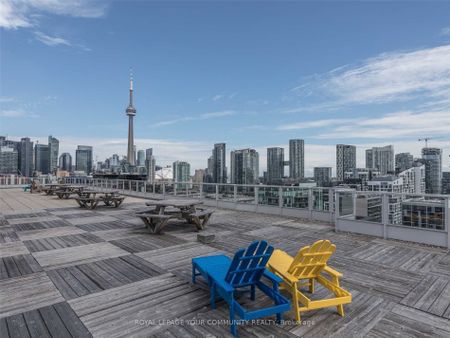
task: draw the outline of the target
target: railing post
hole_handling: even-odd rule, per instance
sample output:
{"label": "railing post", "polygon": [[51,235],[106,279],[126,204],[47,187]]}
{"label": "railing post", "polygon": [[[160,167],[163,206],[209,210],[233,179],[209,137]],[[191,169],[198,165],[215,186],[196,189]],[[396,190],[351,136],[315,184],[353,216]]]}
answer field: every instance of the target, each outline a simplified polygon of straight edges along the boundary
{"label": "railing post", "polygon": [[177,196],[177,183],[174,182],[173,185],[174,185],[173,192],[174,196]]}
{"label": "railing post", "polygon": [[283,191],[281,185],[278,189],[279,199],[278,199],[280,214],[282,213],[283,203]]}
{"label": "railing post", "polygon": [[218,206],[219,194],[219,186],[217,183],[215,186],[215,193],[216,203],[216,207]]}
{"label": "railing post", "polygon": [[233,188],[233,200],[236,205],[237,202],[237,192],[238,188],[237,190],[237,185],[234,185]]}
{"label": "railing post", "polygon": [[165,199],[166,192],[165,191],[165,182],[162,182],[162,187],[163,199]]}
{"label": "railing post", "polygon": [[383,238],[386,239],[387,239],[387,226],[389,222],[389,196],[386,194],[388,193],[383,193],[382,196],[382,208],[381,213],[382,211],[382,215],[383,233]]}
{"label": "railing post", "polygon": [[445,229],[447,232],[447,248],[450,249],[450,197],[448,198],[446,198],[444,202],[445,202],[444,208],[445,224]]}
{"label": "railing post", "polygon": [[309,215],[309,219],[312,220],[313,208],[313,190],[312,188],[308,188],[308,205]]}
{"label": "railing post", "polygon": [[200,188],[199,197],[202,198],[203,198],[203,183],[200,183]]}
{"label": "railing post", "polygon": [[335,231],[338,232],[339,230],[339,216],[340,212],[339,211],[340,207],[339,192],[340,191],[335,191],[334,194],[334,215]]}

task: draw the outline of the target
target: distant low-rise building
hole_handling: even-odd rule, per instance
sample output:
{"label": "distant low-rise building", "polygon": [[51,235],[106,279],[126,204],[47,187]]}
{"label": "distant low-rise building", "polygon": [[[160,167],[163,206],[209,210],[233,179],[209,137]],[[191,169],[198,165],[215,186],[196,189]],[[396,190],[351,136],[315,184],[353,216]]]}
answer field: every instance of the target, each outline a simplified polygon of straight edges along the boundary
{"label": "distant low-rise building", "polygon": [[443,172],[442,175],[442,194],[449,194],[450,196],[450,172]]}
{"label": "distant low-rise building", "polygon": [[354,168],[344,173],[344,183],[349,185],[353,185],[357,190],[368,190],[367,182],[379,176],[380,176],[380,172],[376,169],[366,168]]}
{"label": "distant low-rise building", "polygon": [[425,200],[420,198],[403,201],[402,206],[402,224],[406,226],[440,230],[445,230],[444,200]]}

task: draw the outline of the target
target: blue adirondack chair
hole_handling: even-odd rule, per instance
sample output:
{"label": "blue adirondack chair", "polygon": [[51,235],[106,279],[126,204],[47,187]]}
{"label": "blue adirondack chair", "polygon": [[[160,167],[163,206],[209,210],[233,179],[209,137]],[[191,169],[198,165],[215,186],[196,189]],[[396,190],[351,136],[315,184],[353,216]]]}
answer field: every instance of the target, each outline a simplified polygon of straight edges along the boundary
{"label": "blue adirondack chair", "polygon": [[[223,298],[229,305],[230,313],[231,333],[237,337],[237,320],[235,320],[235,314],[244,321],[264,317],[271,316],[275,314],[278,322],[282,319],[281,314],[290,309],[290,302],[279,293],[278,286],[282,279],[270,272],[265,267],[274,249],[265,241],[255,241],[249,245],[248,249],[241,249],[236,252],[232,261],[228,256],[221,255],[192,258],[192,280],[195,285],[196,277],[202,275],[206,280],[210,288],[210,302],[213,309],[215,308],[216,294]],[[250,291],[250,298],[255,301],[256,291],[256,287],[274,301],[274,305],[269,307],[250,311],[241,306],[235,298],[241,291]],[[260,281],[263,276],[273,283],[271,287]]]}

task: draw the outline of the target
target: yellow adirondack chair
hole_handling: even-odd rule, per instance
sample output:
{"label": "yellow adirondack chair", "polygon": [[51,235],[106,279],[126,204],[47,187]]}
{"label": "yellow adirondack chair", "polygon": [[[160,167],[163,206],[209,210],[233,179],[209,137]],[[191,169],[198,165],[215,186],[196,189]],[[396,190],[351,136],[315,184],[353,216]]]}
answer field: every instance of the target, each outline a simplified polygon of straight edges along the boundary
{"label": "yellow adirondack chair", "polygon": [[[327,266],[327,262],[337,247],[328,240],[320,240],[309,246],[300,249],[294,258],[282,250],[276,249],[267,264],[268,269],[280,276],[283,280],[282,286],[292,294],[292,307],[295,313],[295,317],[296,321],[300,322],[300,313],[306,311],[327,307],[336,306],[339,314],[344,317],[343,304],[351,303],[352,298],[351,293],[340,287],[339,280],[342,274]],[[303,286],[309,286],[309,292],[314,294],[314,284],[316,281],[332,292],[336,297],[318,300],[311,300],[299,289]],[[331,279],[325,278],[324,274],[330,275]]]}

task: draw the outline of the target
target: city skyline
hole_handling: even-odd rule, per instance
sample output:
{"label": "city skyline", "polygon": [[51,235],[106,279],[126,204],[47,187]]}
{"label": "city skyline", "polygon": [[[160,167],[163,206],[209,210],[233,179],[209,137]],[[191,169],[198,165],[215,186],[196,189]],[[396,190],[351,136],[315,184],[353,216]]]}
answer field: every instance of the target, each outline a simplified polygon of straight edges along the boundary
{"label": "city skyline", "polygon": [[[227,143],[227,163],[232,150],[251,148],[260,153],[260,172],[266,170],[266,148],[283,147],[287,153],[289,139],[305,139],[305,176],[313,176],[313,167],[331,166],[335,175],[335,143],[357,145],[357,167],[364,167],[365,149],[393,144],[396,153],[409,152],[418,158],[424,144],[417,139],[432,136],[428,146],[443,148],[443,171],[450,171],[450,96],[450,24],[445,14],[450,5],[441,2],[434,5],[390,3],[349,5],[343,4],[284,3],[275,5],[268,3],[255,7],[246,3],[178,5],[136,2],[132,7],[120,2],[109,3],[80,1],[75,8],[61,7],[58,13],[41,6],[20,8],[7,1],[10,11],[2,16],[2,71],[0,101],[0,134],[16,140],[29,135],[32,142],[46,143],[48,135],[55,135],[60,141],[60,153],[69,152],[74,159],[76,146],[82,144],[94,146],[94,159],[103,160],[115,153],[125,156],[127,144],[127,120],[123,113],[127,103],[128,70],[131,65],[135,70],[136,105],[140,110],[134,121],[134,137],[137,150],[153,147],[158,164],[169,165],[177,160],[191,162],[192,169],[205,168],[213,143]],[[376,8],[383,10],[383,26],[373,30],[376,15],[370,12]],[[122,23],[130,19],[141,28],[124,27]],[[265,19],[276,25],[277,31],[267,30]],[[258,14],[263,20],[249,23],[247,18]],[[419,14],[426,25],[416,25],[414,20]],[[214,33],[205,29],[214,23]],[[233,54],[235,50],[241,51],[237,59]],[[22,56],[33,54],[33,60]],[[179,22],[169,27],[167,22]],[[230,19],[236,24],[230,28]],[[151,45],[156,38],[158,45]]]}

